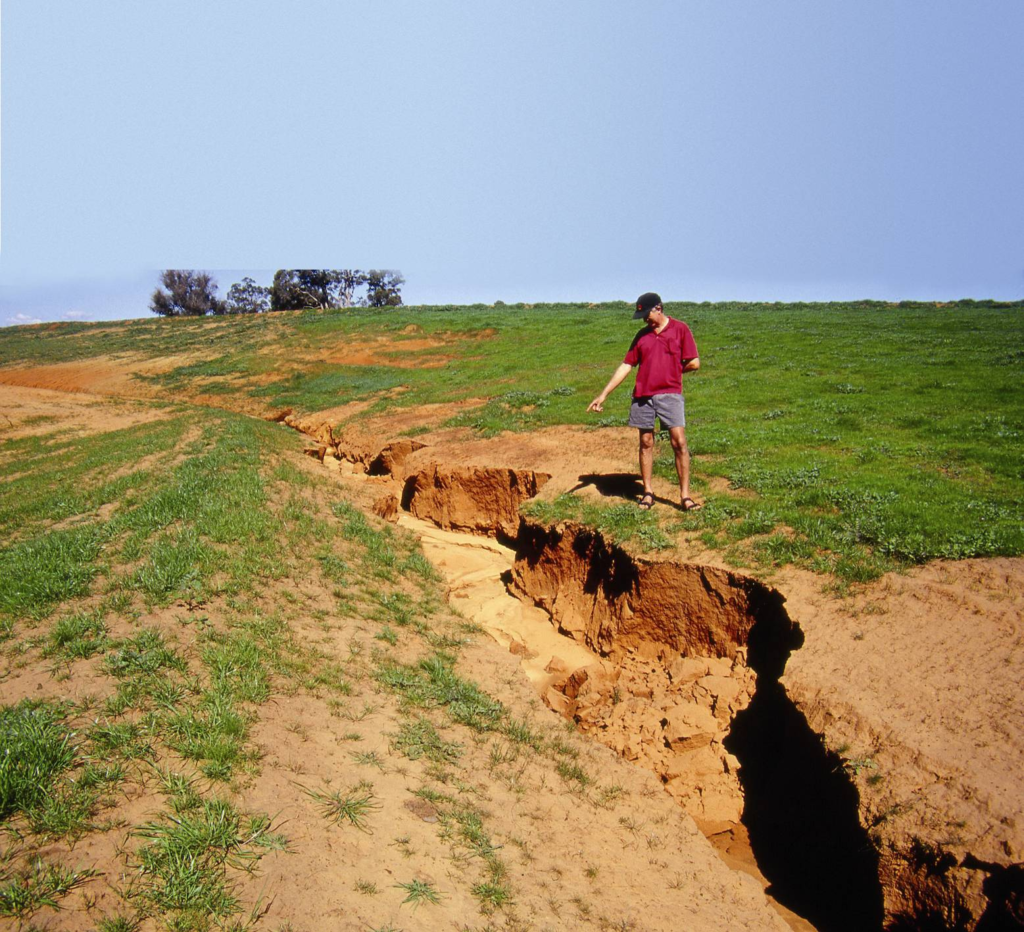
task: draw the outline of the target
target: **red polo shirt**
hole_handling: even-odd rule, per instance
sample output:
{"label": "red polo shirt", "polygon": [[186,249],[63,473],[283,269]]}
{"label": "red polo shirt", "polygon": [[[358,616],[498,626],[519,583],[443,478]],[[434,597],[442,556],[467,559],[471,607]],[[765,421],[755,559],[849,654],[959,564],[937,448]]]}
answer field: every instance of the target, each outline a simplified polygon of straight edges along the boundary
{"label": "red polo shirt", "polygon": [[682,394],[682,361],[698,358],[698,351],[691,332],[685,323],[670,318],[664,329],[659,334],[646,327],[636,335],[624,359],[625,363],[631,366],[639,366],[633,396],[637,398],[666,393]]}

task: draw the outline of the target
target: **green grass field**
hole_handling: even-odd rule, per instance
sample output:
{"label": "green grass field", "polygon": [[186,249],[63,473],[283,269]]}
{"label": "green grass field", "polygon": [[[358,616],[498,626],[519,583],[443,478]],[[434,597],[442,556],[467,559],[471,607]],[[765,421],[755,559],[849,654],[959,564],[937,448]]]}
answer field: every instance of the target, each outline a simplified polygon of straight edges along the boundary
{"label": "green grass field", "polygon": [[[696,488],[708,501],[704,511],[661,528],[697,534],[705,547],[725,551],[735,564],[767,567],[796,561],[849,582],[872,578],[885,569],[935,559],[1024,553],[1024,352],[1024,308],[1020,305],[864,304],[669,304],[667,312],[690,323],[701,351],[702,371],[687,378],[688,437],[695,464]],[[599,417],[585,410],[623,354],[636,328],[626,304],[352,310],[269,315],[257,319],[143,320],[120,325],[61,325],[41,333],[15,327],[0,334],[4,360],[35,364],[129,350],[153,357],[202,349],[206,357],[153,378],[170,398],[198,387],[230,408],[232,396],[245,395],[267,404],[314,411],[358,399],[375,399],[370,413],[425,403],[485,398],[485,404],[462,411],[450,421],[487,435],[559,424],[609,426],[625,424],[629,382],[618,390]],[[389,341],[378,356],[445,364],[439,367],[347,366],[316,361],[317,354],[384,337]],[[405,352],[402,344],[427,337],[444,339],[444,346]],[[743,496],[708,492],[709,478],[720,477]],[[655,470],[670,480],[674,471],[665,445]],[[624,531],[643,546],[655,546],[662,537]],[[566,501],[557,514],[583,516],[579,502]]]}
{"label": "green grass field", "polygon": [[[319,706],[318,716],[358,721],[381,706],[378,692],[394,692],[395,750],[406,758],[457,767],[461,744],[445,741],[430,720],[399,708],[431,709],[455,722],[517,742],[542,740],[456,670],[458,652],[476,629],[444,612],[439,578],[409,535],[372,521],[338,494],[328,475],[309,477],[288,462],[302,444],[297,434],[282,426],[228,412],[205,413],[202,423],[173,409],[165,421],[83,437],[54,433],[8,450],[0,506],[7,537],[0,554],[0,683],[37,669],[41,684],[74,681],[90,668],[104,686],[82,699],[29,699],[0,705],[0,917],[23,924],[104,876],[132,875],[131,884],[116,885],[116,912],[101,914],[83,898],[97,929],[136,929],[148,918],[175,932],[251,928],[259,918],[262,900],[240,890],[270,852],[290,850],[271,813],[244,811],[237,802],[262,773],[265,752],[251,737],[268,701],[298,695]],[[450,799],[442,827],[451,846],[470,844],[450,824],[470,818],[488,853],[484,869],[471,878],[481,904],[510,897],[502,860],[492,851],[477,808],[463,797]],[[363,827],[378,806],[362,782],[354,793],[311,794],[326,807],[322,817]],[[115,862],[76,867],[75,846],[82,838],[128,829]],[[126,825],[117,815],[122,793],[154,794],[154,807],[142,823]],[[348,639],[348,654],[335,659],[294,629],[313,618],[317,635]],[[368,650],[353,632],[369,627]],[[361,763],[384,766],[372,752]],[[552,773],[561,751],[549,750]],[[139,464],[140,444],[150,456]]]}

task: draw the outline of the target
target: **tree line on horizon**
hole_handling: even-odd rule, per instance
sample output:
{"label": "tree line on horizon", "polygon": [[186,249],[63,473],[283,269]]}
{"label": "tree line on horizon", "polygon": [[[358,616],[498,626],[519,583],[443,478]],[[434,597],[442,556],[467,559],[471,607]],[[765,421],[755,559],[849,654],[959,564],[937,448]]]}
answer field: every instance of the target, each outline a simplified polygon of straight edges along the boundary
{"label": "tree line on horizon", "polygon": [[218,295],[218,285],[212,275],[205,271],[168,269],[161,272],[159,285],[153,292],[149,308],[153,313],[163,316],[195,316],[263,313],[277,311],[317,309],[321,310],[352,307],[393,307],[402,305],[401,287],[406,281],[397,270],[277,270],[270,286],[261,286],[248,276],[233,284],[223,300]]}

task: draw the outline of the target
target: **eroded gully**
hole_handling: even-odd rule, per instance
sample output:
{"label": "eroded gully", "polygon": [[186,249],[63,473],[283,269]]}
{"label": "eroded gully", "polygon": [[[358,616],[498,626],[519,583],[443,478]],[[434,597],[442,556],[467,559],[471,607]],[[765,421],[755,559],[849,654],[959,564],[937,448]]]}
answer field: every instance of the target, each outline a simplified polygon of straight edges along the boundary
{"label": "eroded gully", "polygon": [[710,566],[635,557],[588,528],[568,523],[549,527],[519,516],[519,504],[535,495],[549,477],[527,470],[447,465],[412,457],[424,444],[400,439],[376,451],[346,449],[326,424],[310,430],[293,423],[318,442],[308,453],[332,468],[382,485],[373,510],[417,534],[429,559],[445,575],[451,603],[517,656],[545,704],[627,759],[656,773],[669,793],[687,810],[729,866],[756,876],[792,928],[822,932],[863,932],[888,926],[876,850],[858,818],[858,795],[837,754],[828,750],[779,683],[791,652],[802,647],[803,634],[787,615],[782,594],[752,578]]}
{"label": "eroded gully", "polygon": [[[450,603],[520,659],[524,672],[547,705],[575,722],[581,731],[659,775],[667,790],[690,813],[729,867],[749,873],[761,882],[773,903],[793,929],[844,930],[881,928],[881,896],[872,866],[837,854],[835,848],[864,852],[863,838],[857,837],[856,800],[842,794],[845,778],[836,781],[835,766],[825,758],[814,760],[816,735],[809,744],[796,726],[800,716],[785,699],[776,678],[784,663],[777,642],[782,632],[760,628],[741,646],[703,625],[700,633],[667,630],[663,623],[658,634],[674,646],[649,638],[648,618],[609,634],[609,617],[594,622],[595,605],[608,599],[608,592],[593,600],[583,579],[578,587],[564,577],[564,560],[543,561],[488,537],[445,529],[403,512],[397,522],[418,536],[427,557],[445,577]],[[678,649],[680,637],[720,643],[721,652],[684,655]],[[763,668],[774,688],[761,689],[752,663]],[[584,546],[575,536],[564,550],[574,552]],[[587,644],[594,639],[604,642],[605,655]],[[753,815],[761,809],[774,813],[767,822]],[[553,624],[553,612],[576,631]],[[745,806],[745,794],[753,793],[757,805]],[[759,859],[769,861],[768,876],[759,866]],[[847,810],[840,819],[836,794]],[[800,760],[787,758],[795,747]],[[805,775],[790,778],[795,767]],[[734,598],[734,610],[745,601]]]}

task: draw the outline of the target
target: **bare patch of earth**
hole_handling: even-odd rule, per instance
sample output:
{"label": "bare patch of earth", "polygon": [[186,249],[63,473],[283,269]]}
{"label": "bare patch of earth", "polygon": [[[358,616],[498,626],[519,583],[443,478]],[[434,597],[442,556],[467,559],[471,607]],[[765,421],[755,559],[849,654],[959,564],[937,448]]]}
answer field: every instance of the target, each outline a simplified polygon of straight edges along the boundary
{"label": "bare patch of earth", "polygon": [[9,367],[0,369],[0,385],[41,388],[71,393],[87,393],[99,395],[112,395],[124,398],[157,397],[159,392],[136,379],[136,375],[158,375],[203,358],[202,354],[176,354],[157,358],[122,356],[99,356],[78,362],[25,367]]}
{"label": "bare patch of earth", "polygon": [[472,333],[439,332],[423,337],[415,336],[423,331],[415,325],[409,325],[400,332],[402,339],[396,340],[394,333],[386,332],[375,338],[356,341],[346,340],[332,346],[327,346],[312,359],[347,366],[386,366],[400,368],[441,368],[454,357],[448,354],[429,352],[449,347],[493,338],[496,332],[490,329]]}
{"label": "bare patch of earth", "polygon": [[[70,394],[64,390],[7,384],[0,381],[0,404],[3,414],[0,424],[0,438],[7,439],[51,434],[57,431],[73,431],[80,434],[99,433],[163,419],[169,416],[168,412],[150,405],[130,402],[114,402],[100,394],[91,394],[81,389]],[[1,381],[4,370],[0,370]]]}
{"label": "bare patch of earth", "polygon": [[[939,561],[899,575],[890,574],[842,601],[825,596],[813,575],[790,569],[780,573],[775,582],[786,592],[791,615],[806,632],[806,645],[792,656],[782,683],[813,729],[841,751],[860,794],[862,820],[879,837],[884,854],[912,853],[925,862],[938,851],[951,861],[941,870],[956,873],[964,863],[1019,864],[1024,858],[1024,798],[1019,789],[1024,767],[1024,622],[1024,560],[1016,557],[956,562]],[[887,880],[898,887],[901,868],[883,856]],[[973,894],[977,881],[963,876],[959,883]]]}

